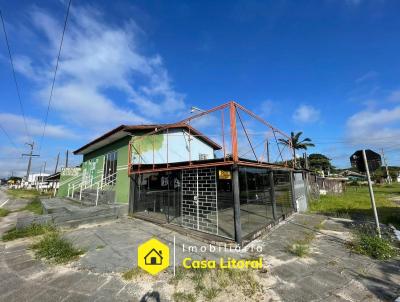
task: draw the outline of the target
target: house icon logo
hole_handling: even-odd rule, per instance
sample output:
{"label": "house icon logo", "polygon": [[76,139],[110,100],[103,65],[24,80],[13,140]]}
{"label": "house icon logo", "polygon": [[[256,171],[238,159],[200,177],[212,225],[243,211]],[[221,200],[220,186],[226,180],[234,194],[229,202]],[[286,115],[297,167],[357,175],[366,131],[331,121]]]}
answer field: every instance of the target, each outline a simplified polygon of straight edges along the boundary
{"label": "house icon logo", "polygon": [[161,265],[162,263],[163,258],[162,255],[162,251],[157,251],[153,248],[144,258],[146,266],[147,265]]}
{"label": "house icon logo", "polygon": [[165,269],[169,266],[169,247],[165,244],[154,238],[153,238],[138,246],[138,266],[149,273],[155,275]]}

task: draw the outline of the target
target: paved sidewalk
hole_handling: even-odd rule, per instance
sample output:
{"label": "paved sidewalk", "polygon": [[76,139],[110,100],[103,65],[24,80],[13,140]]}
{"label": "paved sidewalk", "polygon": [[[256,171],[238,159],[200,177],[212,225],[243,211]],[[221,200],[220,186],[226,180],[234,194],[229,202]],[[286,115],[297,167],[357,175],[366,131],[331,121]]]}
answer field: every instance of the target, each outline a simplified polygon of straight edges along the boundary
{"label": "paved sidewalk", "polygon": [[[129,218],[125,218],[113,222],[86,226],[66,231],[65,235],[77,246],[88,250],[79,260],[68,265],[50,265],[35,259],[29,247],[34,239],[23,239],[10,242],[0,242],[0,301],[158,301],[144,299],[146,294],[153,293],[160,297],[160,301],[170,301],[171,289],[167,281],[171,275],[165,272],[152,279],[145,277],[135,281],[127,282],[122,279],[120,273],[136,266],[136,251],[139,244],[154,236],[172,245],[174,235],[177,243],[177,260],[178,264],[187,255],[181,251],[182,244],[200,246],[205,244],[147,222]],[[259,275],[264,288],[264,301],[394,301],[400,294],[400,259],[383,262],[350,253],[344,245],[344,240],[349,238],[349,222],[345,220],[331,219],[322,216],[297,214],[267,235],[253,242],[251,246],[261,246],[263,251],[259,253],[241,253],[240,257],[263,257],[268,266],[268,272]],[[316,237],[311,244],[311,252],[307,258],[299,258],[287,252],[287,248],[293,241],[300,239],[310,232],[314,232]],[[210,254],[197,252],[193,257],[198,258],[217,258],[225,253]],[[219,296],[215,301],[226,301],[224,297]],[[4,220],[0,220],[0,227],[4,224]]]}

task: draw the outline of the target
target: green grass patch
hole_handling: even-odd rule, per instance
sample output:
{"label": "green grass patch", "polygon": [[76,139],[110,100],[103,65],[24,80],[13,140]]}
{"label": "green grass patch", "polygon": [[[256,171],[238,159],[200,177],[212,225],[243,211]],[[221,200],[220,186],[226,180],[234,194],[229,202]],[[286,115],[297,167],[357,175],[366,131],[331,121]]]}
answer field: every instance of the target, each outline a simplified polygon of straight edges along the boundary
{"label": "green grass patch", "polygon": [[[361,219],[373,219],[373,215],[368,188],[367,186],[347,186],[346,190],[343,194],[337,195],[321,195],[319,200],[310,201],[309,211],[313,213],[319,213],[337,217],[351,218],[356,220]],[[400,228],[400,201],[396,201],[392,198],[400,198],[400,184],[385,185],[375,185],[373,186],[378,214],[381,222],[385,224],[392,223],[396,228]]]}
{"label": "green grass patch", "polygon": [[295,243],[288,247],[288,251],[292,254],[298,257],[306,257],[309,253],[310,249],[309,245],[303,244]]}
{"label": "green grass patch", "polygon": [[215,299],[218,295],[220,293],[221,289],[214,287],[209,287],[211,288],[206,288],[203,290],[203,294],[204,298],[208,301],[211,301]]}
{"label": "green grass patch", "polygon": [[0,208],[0,217],[4,217],[8,215],[10,212],[10,211],[6,209]]}
{"label": "green grass patch", "polygon": [[390,259],[398,255],[398,252],[395,247],[393,247],[390,241],[384,238],[380,238],[376,235],[356,233],[353,241],[349,243],[349,248],[353,251],[357,253],[371,257],[375,259],[381,260],[385,260]]}
{"label": "green grass patch", "polygon": [[[41,195],[41,193],[38,191],[34,189],[29,190],[27,189],[9,189],[8,191],[7,189],[7,194],[14,198],[17,198],[30,199]],[[47,194],[42,194],[44,195],[46,195]]]}
{"label": "green grass patch", "polygon": [[183,283],[191,288],[184,293],[179,291],[174,293],[172,297],[174,301],[212,301],[219,296],[225,296],[231,294],[232,292],[241,293],[246,297],[251,298],[258,293],[262,293],[263,287],[256,278],[256,271],[249,269],[194,269],[190,270],[180,267],[176,269],[176,275],[170,278],[169,283],[170,284],[178,287],[180,283]]}
{"label": "green grass patch", "polygon": [[300,257],[305,257],[309,254],[310,250],[310,245],[312,241],[313,241],[315,237],[315,233],[311,232],[305,235],[303,239],[297,240],[296,240],[291,244],[287,247],[288,252],[289,252],[294,255]]}
{"label": "green grass patch", "polygon": [[122,273],[122,277],[123,279],[128,281],[130,280],[134,280],[144,275],[145,274],[143,270],[141,268],[137,267],[136,267]]}
{"label": "green grass patch", "polygon": [[35,236],[42,235],[49,232],[53,232],[57,229],[52,225],[47,224],[45,225],[36,224],[32,224],[26,228],[22,228],[18,229],[14,228],[8,231],[2,236],[2,240],[5,241],[9,241],[14,240],[20,238],[31,237]]}
{"label": "green grass patch", "polygon": [[176,267],[175,271],[175,275],[171,277],[168,281],[169,284],[173,285],[177,285],[180,281],[184,279],[188,272],[188,270],[182,267]]}
{"label": "green grass patch", "polygon": [[178,292],[174,292],[172,296],[173,301],[178,302],[196,302],[196,296],[192,293]]}
{"label": "green grass patch", "polygon": [[74,247],[71,242],[61,236],[60,232],[49,232],[51,233],[46,233],[40,241],[32,246],[32,249],[35,250],[35,254],[37,258],[44,258],[50,261],[58,264],[61,263],[66,263],[73,260],[78,259],[79,255],[83,254],[83,251]]}
{"label": "green grass patch", "polygon": [[29,203],[24,207],[17,211],[21,211],[26,210],[38,215],[42,215],[43,213],[43,208],[40,200],[39,197],[34,197],[30,203]]}

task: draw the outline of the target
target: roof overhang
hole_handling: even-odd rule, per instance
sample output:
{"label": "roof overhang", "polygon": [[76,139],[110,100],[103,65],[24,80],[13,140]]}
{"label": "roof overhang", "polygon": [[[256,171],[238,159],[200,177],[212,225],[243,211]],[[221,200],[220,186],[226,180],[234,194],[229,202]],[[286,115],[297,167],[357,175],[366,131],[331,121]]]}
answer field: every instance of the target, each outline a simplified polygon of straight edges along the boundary
{"label": "roof overhang", "polygon": [[136,132],[150,131],[157,131],[157,129],[175,129],[180,128],[190,130],[191,133],[204,142],[210,146],[215,150],[220,150],[222,147],[218,144],[206,136],[196,129],[191,126],[187,124],[173,124],[169,125],[131,125],[133,126],[126,125],[122,125],[104,134],[78,149],[72,152],[76,155],[82,155],[87,154],[127,136]]}

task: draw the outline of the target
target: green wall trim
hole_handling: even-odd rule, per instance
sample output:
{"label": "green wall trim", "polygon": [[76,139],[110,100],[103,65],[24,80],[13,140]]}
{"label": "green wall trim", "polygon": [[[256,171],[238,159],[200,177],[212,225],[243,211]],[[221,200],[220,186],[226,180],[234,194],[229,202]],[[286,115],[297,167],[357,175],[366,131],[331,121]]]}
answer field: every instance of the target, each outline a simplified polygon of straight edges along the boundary
{"label": "green wall trim", "polygon": [[117,173],[115,190],[116,202],[121,203],[127,204],[129,201],[129,187],[130,189],[129,180],[127,167],[128,161],[128,144],[131,138],[130,136],[127,136],[118,140],[83,156],[83,170],[85,167],[89,167],[88,162],[91,161],[96,161],[95,175],[100,177],[103,172],[104,156],[106,154],[113,151],[117,151]]}

